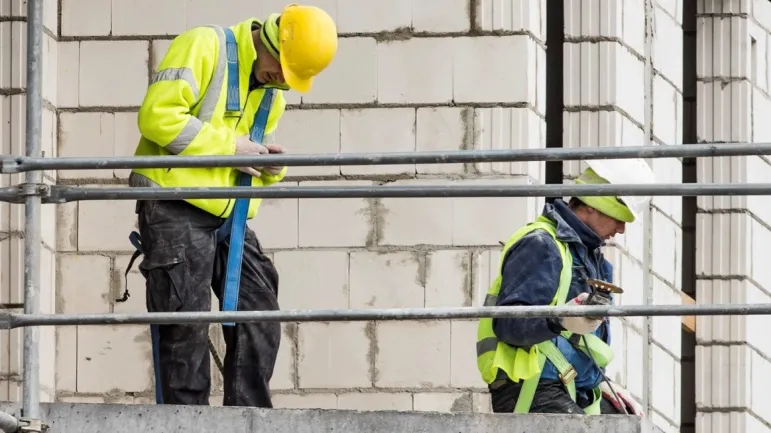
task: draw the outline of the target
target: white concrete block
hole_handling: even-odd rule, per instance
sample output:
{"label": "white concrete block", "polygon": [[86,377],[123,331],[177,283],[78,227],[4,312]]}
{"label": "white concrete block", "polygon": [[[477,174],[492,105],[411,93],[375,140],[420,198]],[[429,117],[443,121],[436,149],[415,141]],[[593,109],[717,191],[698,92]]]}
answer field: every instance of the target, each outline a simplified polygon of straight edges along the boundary
{"label": "white concrete block", "polygon": [[679,122],[682,123],[683,119],[678,117],[677,106],[682,97],[670,83],[659,76],[654,77],[653,99],[653,129],[655,137],[667,144],[678,144],[682,142],[682,137],[677,136]]}
{"label": "white concrete block", "polygon": [[387,253],[367,252],[352,252],[350,256],[350,308],[419,308],[425,306],[425,277],[420,273],[425,271],[425,263],[421,264],[421,259],[417,254],[406,252]]}
{"label": "white concrete block", "polygon": [[[474,126],[474,108],[449,107],[428,107],[417,109],[416,130],[416,151],[460,151],[472,146]],[[417,173],[424,174],[452,173],[457,174],[464,172],[464,163],[456,164],[421,164],[416,166]]]}
{"label": "white concrete block", "polygon": [[274,263],[279,273],[280,279],[279,302],[282,309],[343,309],[348,308],[349,287],[348,283],[349,261],[349,253],[344,251],[312,251],[297,250],[293,251],[279,251],[274,254]]}
{"label": "white concrete block", "polygon": [[[137,145],[141,139],[141,135],[137,126],[137,112],[118,112],[114,114],[114,130],[115,134],[114,138],[113,153],[114,156],[133,156],[136,150]],[[130,173],[130,169],[113,169],[113,178],[128,179]]]}
{"label": "white concrete block", "polygon": [[374,38],[369,37],[339,38],[338,53],[330,65],[314,79],[313,88],[306,94],[302,94],[302,102],[307,104],[326,103],[342,104],[347,103],[372,103],[378,98],[379,46]]}
{"label": "white concrete block", "polygon": [[[672,183],[677,184],[682,183],[682,164],[678,159],[668,158],[657,158],[652,160],[652,168],[656,181],[660,183]],[[677,222],[682,222],[682,197],[655,196],[651,199],[652,204],[664,214],[668,216]]]}
{"label": "white concrete block", "polygon": [[379,350],[376,359],[377,376],[374,385],[378,387],[417,387],[424,388],[445,387],[449,386],[450,378],[451,351],[450,350],[450,321],[432,322],[421,322],[401,321],[399,322],[381,322],[377,324],[377,338]]}
{"label": "white concrete block", "polygon": [[584,36],[600,36],[600,0],[587,0],[582,2],[581,13],[581,34]]}
{"label": "white concrete block", "polygon": [[642,336],[634,329],[627,327],[625,336],[626,340],[626,379],[627,377],[626,390],[638,399],[642,397],[643,383],[642,379],[645,372],[643,371],[641,359],[643,358],[643,347]]}
{"label": "white concrete block", "polygon": [[26,87],[26,31],[26,23],[18,21],[0,22],[0,31],[3,41],[0,45],[0,60],[2,60],[2,66],[0,66],[0,86],[4,87],[21,88]]}
{"label": "white concrete block", "polygon": [[682,27],[671,17],[660,8],[654,8],[654,15],[656,35],[653,41],[653,60],[655,69],[665,76],[679,88],[681,87],[683,70],[683,38]]}
{"label": "white concrete block", "polygon": [[546,28],[542,24],[546,11],[546,0],[505,0],[501,1],[489,0],[482,0],[476,3],[476,26],[482,31],[526,31],[532,34],[537,38],[545,41]]}
{"label": "white concrete block", "polygon": [[311,394],[278,394],[272,397],[273,403],[275,408],[294,409],[337,409],[337,395],[332,393],[313,393]]}
{"label": "white concrete block", "polygon": [[751,374],[752,378],[751,382],[746,384],[751,388],[751,398],[750,409],[763,419],[767,421],[771,418],[771,408],[769,408],[767,403],[768,399],[767,394],[763,391],[768,389],[761,385],[771,383],[771,362],[752,351],[750,355]]}
{"label": "white concrete block", "polygon": [[[341,110],[341,152],[410,152],[416,150],[415,132],[416,112],[414,108],[372,108],[368,109]],[[401,165],[361,166],[341,166],[342,175],[407,174],[414,174],[416,169],[414,164],[405,164]]]}
{"label": "white concrete block", "polygon": [[80,251],[133,251],[134,249],[127,237],[136,227],[135,202],[128,200],[118,200],[113,202],[89,201],[80,203],[78,210],[78,246]]}
{"label": "white concrete block", "polygon": [[[64,157],[87,156],[91,157],[98,156],[113,156],[114,152],[115,126],[115,118],[113,113],[61,113],[60,116],[59,155]],[[63,179],[84,178],[111,179],[114,171],[110,169],[100,170],[62,170],[58,171],[58,177]]]}
{"label": "white concrete block", "polygon": [[443,33],[456,32],[466,32],[470,30],[471,22],[469,14],[469,3],[465,0],[423,0],[419,1],[413,1],[412,10],[412,27],[414,31],[419,32]]}
{"label": "white concrete block", "polygon": [[[454,101],[460,103],[474,102],[483,103],[502,103],[525,102],[536,105],[536,90],[533,85],[536,79],[536,43],[526,35],[499,36],[498,37],[492,36],[465,38],[457,38],[455,45],[454,66],[453,71]],[[480,77],[484,77],[486,84],[483,88],[479,86]],[[502,52],[507,52],[506,57],[498,54]]]}
{"label": "white concrete block", "polygon": [[467,412],[471,411],[472,399],[470,394],[462,393],[416,393],[414,396],[414,410],[421,412],[437,412],[441,413],[458,412]]}
{"label": "white concrete block", "polygon": [[[263,199],[257,214],[253,219],[247,221],[247,226],[254,231],[263,249],[293,248],[298,246],[299,232],[299,204],[298,199]],[[282,186],[298,186],[296,182],[282,182]]]}
{"label": "white concrete block", "polygon": [[[80,53],[79,92],[79,103],[83,106],[139,106],[143,100],[149,79],[147,65],[149,54],[147,41],[82,41]],[[115,76],[123,77],[120,86],[115,86]]]}
{"label": "white concrete block", "polygon": [[762,287],[770,287],[771,281],[771,270],[767,264],[761,259],[764,256],[763,249],[764,242],[771,240],[771,231],[755,221],[752,225],[752,236],[751,249],[752,253],[751,257],[752,263],[751,271],[752,279],[758,283]]}
{"label": "white concrete block", "polygon": [[344,388],[369,387],[372,383],[369,376],[370,364],[367,354],[370,349],[370,344],[367,332],[368,325],[364,322],[344,323],[301,323],[298,328],[299,348],[298,368],[299,384],[301,388]]}
{"label": "white concrete block", "polygon": [[110,313],[110,297],[111,265],[109,257],[94,255],[66,255],[59,256],[57,265],[59,278],[58,282],[59,290],[57,294],[58,304],[57,312],[66,314],[77,313]]}
{"label": "white concrete block", "polygon": [[679,363],[668,354],[655,345],[651,345],[652,357],[652,362],[655,367],[651,372],[652,376],[652,391],[651,396],[654,409],[661,411],[664,415],[670,419],[674,419],[680,415],[674,413],[675,405],[675,392],[674,387],[676,374],[679,375]]}
{"label": "white concrete block", "polygon": [[[453,245],[453,199],[437,197],[420,199],[410,198],[384,198],[379,201],[383,207],[378,219],[382,238],[379,243],[383,245]],[[420,185],[433,186],[449,186],[452,182],[441,179],[411,179],[392,182],[391,186],[416,186]]]}
{"label": "white concrete block", "polygon": [[151,65],[153,72],[157,72],[157,70],[161,62],[167,53],[170,46],[173,40],[167,39],[157,39],[150,42],[151,46],[151,51],[152,63]]}
{"label": "white concrete block", "polygon": [[150,331],[149,327],[140,325],[130,326],[86,326],[78,329],[78,362],[77,391],[84,393],[106,393],[118,389],[124,392],[140,392],[151,391],[153,384],[151,359]]}
{"label": "white concrete block", "polygon": [[79,87],[79,66],[80,42],[61,42],[57,42],[58,57],[56,79],[57,77],[57,106],[61,108],[78,107]]}
{"label": "white concrete block", "polygon": [[[730,382],[729,405],[732,407],[746,407],[750,406],[752,395],[752,391],[756,382],[757,378],[753,376],[752,367],[754,363],[754,356],[757,356],[756,352],[749,347],[740,345],[730,346]],[[767,377],[771,380],[771,376]],[[767,413],[771,414],[771,410]]]}
{"label": "white concrete block", "polygon": [[[339,199],[299,199],[299,230],[298,238],[300,247],[348,247],[365,246],[378,240],[377,223],[377,203],[363,199],[343,198]],[[301,182],[300,186],[360,186],[373,185],[368,181],[338,181],[328,182]],[[331,229],[335,227],[346,227],[345,231]]]}
{"label": "white concrete block", "polygon": [[[475,109],[473,140],[475,149],[484,150],[536,149],[545,147],[545,140],[544,119],[528,108],[519,108],[492,107]],[[482,162],[473,164],[474,170],[479,173],[488,173],[522,175],[526,175],[535,182],[543,179],[545,166],[543,162],[534,161],[530,162]]]}
{"label": "white concrete block", "polygon": [[625,324],[621,318],[610,318],[611,336],[611,347],[614,353],[614,359],[606,369],[606,374],[609,379],[625,387],[627,381],[626,368],[626,359],[627,355],[626,351]]}
{"label": "white concrete block", "polygon": [[378,392],[372,393],[353,392],[338,394],[338,409],[343,410],[390,411],[411,411],[413,407],[413,396],[409,393],[394,393]]}
{"label": "white concrete block", "polygon": [[471,257],[469,251],[453,250],[446,250],[442,251],[432,251],[427,253],[425,261],[425,307],[455,307],[470,306],[471,288]]}
{"label": "white concrete block", "polygon": [[453,99],[453,55],[448,54],[455,52],[457,38],[414,38],[406,40],[379,43],[377,47],[378,55],[377,63],[378,101],[382,103],[450,103]]}
{"label": "white concrete block", "polygon": [[[178,35],[187,29],[185,13],[179,13],[185,10],[187,0],[168,0],[159,3],[153,0],[113,0],[111,21],[112,27],[112,35],[120,36],[125,35]],[[153,14],[147,14],[147,10],[152,10]]]}
{"label": "white concrete block", "polygon": [[654,273],[658,275],[671,285],[675,284],[675,268],[682,265],[676,262],[676,250],[681,246],[676,244],[677,239],[676,232],[680,230],[677,225],[658,211],[654,210],[652,214],[652,227],[653,231],[656,235],[652,237],[652,269]]}
{"label": "white concrete block", "polygon": [[478,325],[478,321],[451,321],[451,369],[450,386],[457,388],[487,388],[478,371],[477,363],[476,348]]}
{"label": "white concrete block", "polygon": [[[290,110],[286,111],[275,134],[276,142],[284,146],[288,151],[295,154],[340,153],[340,110],[334,109],[322,109],[320,110]],[[287,169],[287,176],[336,176],[340,174],[340,166],[318,166],[306,167],[292,166]]]}
{"label": "white concrete block", "polygon": [[601,85],[599,105],[616,105],[638,122],[643,124],[644,118],[644,63],[630,53],[628,49],[616,43],[602,43],[600,53],[600,77],[598,85]]}
{"label": "white concrete block", "polygon": [[61,3],[61,30],[63,36],[104,36],[109,35],[111,31],[112,11],[112,1],[98,0],[63,0]]}
{"label": "white concrete block", "polygon": [[[677,316],[652,317],[652,328],[653,340],[664,347],[667,351],[673,354],[679,355],[681,351],[681,347],[682,333],[672,331],[680,328],[682,318]],[[681,305],[682,303],[680,294],[662,282],[657,278],[653,278],[653,305]],[[675,360],[680,360],[677,355]]]}
{"label": "white concrete block", "polygon": [[412,25],[413,0],[396,0],[386,3],[375,0],[338,0],[337,28],[340,33],[374,33],[386,31],[392,31],[408,28]]}
{"label": "white concrete block", "polygon": [[[507,240],[515,230],[534,219],[541,213],[542,207],[534,198],[499,198],[477,198],[453,199],[453,244],[458,246],[473,245],[497,245],[501,242]],[[501,185],[528,184],[521,178],[512,178],[508,179],[487,179],[471,180],[464,182],[471,185]]]}
{"label": "white concrete block", "polygon": [[611,0],[599,0],[600,28],[600,35],[608,37],[614,37],[621,38],[623,35],[623,13],[624,3]]}
{"label": "white concrete block", "polygon": [[[580,98],[579,103],[582,105],[595,106],[599,104],[599,99],[601,76],[600,68],[604,66],[601,62],[601,48],[606,44],[586,43],[579,43],[579,62],[576,66],[580,67]],[[572,70],[570,74],[576,74],[577,70]],[[612,70],[612,66],[608,65],[608,70]],[[593,0],[596,5],[600,0]]]}
{"label": "white concrete block", "polygon": [[639,54],[643,55],[645,51],[644,47],[645,43],[645,0],[627,0],[623,2],[623,41]]}
{"label": "white concrete block", "polygon": [[[771,357],[771,341],[767,338],[766,329],[766,317],[756,315],[740,318],[740,331],[744,331],[738,337],[744,337],[748,343],[752,345],[763,355],[767,357]],[[739,286],[739,291],[744,295],[740,298],[742,303],[747,303],[755,305],[765,303],[771,303],[770,297],[755,284],[745,280]]]}

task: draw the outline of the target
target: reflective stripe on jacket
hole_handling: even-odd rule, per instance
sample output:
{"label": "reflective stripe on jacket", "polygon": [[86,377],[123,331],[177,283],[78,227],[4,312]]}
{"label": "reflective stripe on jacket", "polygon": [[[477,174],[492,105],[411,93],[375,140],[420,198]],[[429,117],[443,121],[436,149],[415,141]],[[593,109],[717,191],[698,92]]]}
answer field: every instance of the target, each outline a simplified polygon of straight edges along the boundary
{"label": "reflective stripe on jacket", "polygon": [[[252,24],[260,20],[252,18],[231,27],[238,43],[241,112],[226,112],[227,76],[226,46],[224,32],[218,26],[198,27],[186,31],[174,39],[151,82],[138,114],[138,126],[142,136],[135,152],[136,156],[165,155],[234,155],[236,137],[248,135],[264,92],[263,87],[249,88],[257,55],[252,38]],[[130,186],[193,187],[228,187],[237,185],[239,172],[236,168],[220,167],[216,168],[145,168],[132,170]],[[192,204],[224,219],[231,213],[235,199],[186,199]],[[264,144],[271,143],[273,134],[285,109],[286,103],[281,90],[277,90],[267,123]],[[280,181],[286,173],[286,167],[278,174],[251,178],[253,187],[267,186]],[[262,199],[251,199],[247,218],[254,218]]]}

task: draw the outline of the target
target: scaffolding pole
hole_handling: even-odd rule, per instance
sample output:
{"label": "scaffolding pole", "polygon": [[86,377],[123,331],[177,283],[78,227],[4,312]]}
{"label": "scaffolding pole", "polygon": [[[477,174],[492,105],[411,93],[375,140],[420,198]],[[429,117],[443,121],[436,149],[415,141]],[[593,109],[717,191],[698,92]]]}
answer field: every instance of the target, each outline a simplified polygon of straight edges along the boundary
{"label": "scaffolding pole", "polygon": [[748,156],[771,155],[771,143],[723,143],[668,146],[633,146],[582,148],[562,148],[415,152],[355,153],[241,156],[227,155],[185,156],[170,155],[160,156],[57,157],[53,158],[7,156],[0,158],[0,173],[15,173],[36,170],[65,170],[208,167],[275,166],[306,166],[428,164],[551,161],[607,159]]}
{"label": "scaffolding pole", "polygon": [[[27,21],[26,112],[26,155],[30,158],[40,158],[42,154],[42,78],[43,0],[28,0]],[[39,314],[40,300],[40,277],[41,221],[41,195],[33,193],[25,194],[24,261],[24,313],[32,315]],[[40,420],[39,327],[24,327],[23,337],[23,404],[22,415],[24,419]],[[31,185],[41,185],[43,180],[41,171],[31,171],[26,174],[26,184]]]}
{"label": "scaffolding pole", "polygon": [[[590,185],[575,184],[567,185],[460,185],[438,186],[423,185],[407,186],[354,186],[332,187],[291,187],[273,186],[265,188],[241,187],[181,187],[177,188],[151,187],[137,187],[133,188],[115,187],[98,188],[86,187],[52,186],[42,193],[44,203],[65,203],[75,201],[100,200],[140,200],[144,199],[165,200],[228,198],[268,198],[272,199],[303,198],[367,198],[404,197],[421,198],[436,197],[449,198],[472,197],[556,197],[617,195],[622,196],[721,196],[744,195],[771,195],[771,183],[751,184],[664,184],[636,185],[612,184]],[[14,201],[22,189],[18,187],[0,188],[0,200]]]}
{"label": "scaffolding pole", "polygon": [[771,315],[771,303],[765,304],[678,305],[593,306],[521,306],[499,307],[452,307],[430,308],[296,310],[212,312],[177,312],[82,314],[26,314],[8,313],[0,314],[0,329],[11,329],[21,327],[40,326],[184,324],[235,322],[239,323],[262,322],[329,322],[427,320],[499,318],[574,317],[678,316]]}

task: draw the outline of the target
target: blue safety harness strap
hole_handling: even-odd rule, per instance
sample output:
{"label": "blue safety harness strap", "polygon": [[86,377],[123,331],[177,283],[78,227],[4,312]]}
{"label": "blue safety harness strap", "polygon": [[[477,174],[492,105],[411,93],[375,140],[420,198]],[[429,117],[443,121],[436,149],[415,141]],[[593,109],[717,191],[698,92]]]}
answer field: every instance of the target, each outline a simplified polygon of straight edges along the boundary
{"label": "blue safety harness strap", "polygon": [[[230,241],[223,294],[223,311],[236,311],[238,306],[242,260],[247,220],[250,198],[236,199],[232,212],[222,225],[216,232],[216,240],[218,244],[230,238]],[[226,44],[228,79],[226,110],[230,112],[241,112],[240,99],[238,45],[233,31],[228,28],[223,28],[226,38]],[[260,145],[263,141],[268,119],[275,95],[275,88],[265,88],[263,97],[254,119],[250,133],[250,140]],[[163,404],[162,389],[160,382],[159,337],[159,325],[151,325],[151,337],[153,353],[154,371],[156,382],[156,400],[157,404]],[[130,260],[125,275],[126,279],[135,259],[144,253],[139,233],[135,231],[129,235],[129,239],[136,250]],[[238,186],[252,186],[252,177],[245,173],[239,172]],[[117,299],[116,302],[125,302],[129,296],[127,287],[122,299]],[[234,322],[223,323],[223,326],[235,326]]]}

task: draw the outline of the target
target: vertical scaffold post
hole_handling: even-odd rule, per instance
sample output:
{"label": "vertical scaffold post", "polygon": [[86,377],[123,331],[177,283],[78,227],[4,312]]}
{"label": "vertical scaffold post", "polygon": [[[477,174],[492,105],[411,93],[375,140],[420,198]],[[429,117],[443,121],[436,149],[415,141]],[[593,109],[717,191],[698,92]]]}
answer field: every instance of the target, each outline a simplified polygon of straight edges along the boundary
{"label": "vertical scaffold post", "polygon": [[[42,78],[43,0],[28,0],[27,29],[26,149],[26,155],[30,157],[42,157]],[[40,301],[41,198],[40,194],[28,193],[25,200],[24,257],[24,313],[29,314],[39,314]],[[39,426],[40,415],[39,327],[25,327],[23,335],[23,402],[22,415],[30,426]],[[37,170],[26,173],[26,183],[30,186],[40,185],[43,181],[42,172]]]}

